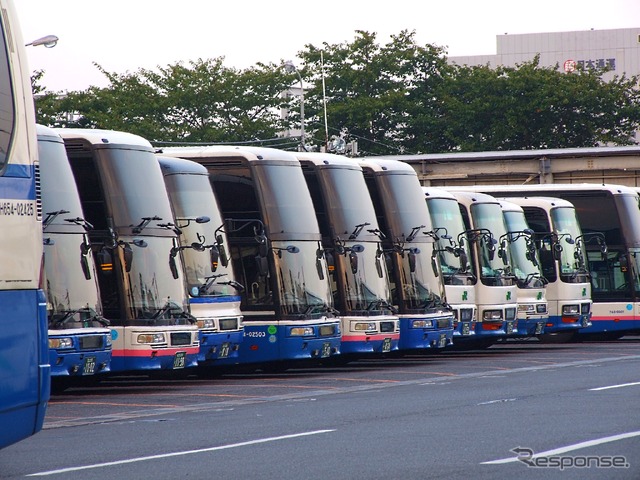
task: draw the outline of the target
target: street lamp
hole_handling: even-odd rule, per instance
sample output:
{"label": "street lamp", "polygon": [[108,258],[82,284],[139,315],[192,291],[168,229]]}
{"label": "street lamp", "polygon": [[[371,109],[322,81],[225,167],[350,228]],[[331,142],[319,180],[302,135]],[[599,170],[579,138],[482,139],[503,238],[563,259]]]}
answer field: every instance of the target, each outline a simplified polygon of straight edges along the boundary
{"label": "street lamp", "polygon": [[47,48],[51,48],[55,46],[60,38],[54,35],[48,35],[37,39],[31,42],[26,44],[25,46],[38,46],[43,45]]}
{"label": "street lamp", "polygon": [[305,139],[304,120],[304,94],[303,81],[301,76],[298,70],[290,59],[284,63],[285,72],[289,73],[293,73],[295,72],[298,77],[300,84],[300,131],[301,133],[300,138],[300,142],[299,151],[306,151]]}

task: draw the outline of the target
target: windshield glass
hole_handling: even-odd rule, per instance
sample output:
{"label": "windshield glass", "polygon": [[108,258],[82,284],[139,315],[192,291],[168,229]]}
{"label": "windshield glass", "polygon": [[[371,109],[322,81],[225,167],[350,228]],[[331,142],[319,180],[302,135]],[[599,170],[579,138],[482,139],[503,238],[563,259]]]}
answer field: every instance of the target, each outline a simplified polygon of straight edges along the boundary
{"label": "windshield glass", "polygon": [[[185,247],[182,251],[189,293],[196,296],[207,295],[213,296],[238,295],[238,291],[233,285],[235,280],[230,260],[225,267],[219,255],[223,250],[227,261],[228,243],[224,229],[217,230],[224,225],[207,175],[185,174],[175,174],[164,177],[171,200],[177,225],[182,232],[179,238],[180,246]],[[209,217],[209,222],[197,223],[195,218]],[[221,235],[222,245],[218,246],[216,242],[216,235]],[[201,245],[205,249],[191,248],[192,244]],[[218,251],[218,258],[211,257],[214,253]]]}
{"label": "windshield glass", "polygon": [[414,245],[400,256],[400,262],[399,277],[402,285],[395,285],[395,289],[402,289],[402,293],[400,296],[396,295],[404,304],[405,308],[410,310],[440,307],[442,305],[443,291],[443,286],[438,277],[435,276],[431,259],[431,251],[434,245],[426,243]]}
{"label": "windshield glass", "polygon": [[551,216],[552,228],[557,235],[559,244],[562,248],[559,264],[560,268],[561,279],[566,282],[580,270],[579,265],[579,257],[581,257],[581,263],[586,266],[585,254],[584,249],[578,248],[581,243],[575,242],[582,234],[574,209],[569,207],[559,207],[551,210]]}
{"label": "windshield glass", "polygon": [[[344,304],[339,307],[342,313],[368,314],[374,311],[384,310],[391,302],[389,285],[387,279],[386,266],[382,252],[379,248],[379,243],[349,241],[344,244],[346,250],[344,254],[334,253],[335,268],[334,273],[334,280],[337,284],[333,291],[337,290],[337,285],[343,285]],[[360,252],[350,251],[355,246],[356,250],[363,248]]]}
{"label": "windshield glass", "polygon": [[[473,229],[481,230],[475,237],[482,282],[488,285],[510,285],[511,283],[505,275],[506,269],[508,268],[508,251],[506,257],[500,258],[497,249],[501,247],[496,243],[507,231],[502,210],[498,203],[476,203],[471,205],[470,212],[473,222]],[[504,262],[504,258],[507,258],[507,263]],[[506,245],[507,251],[510,246]]]}
{"label": "windshield glass", "polygon": [[[43,221],[49,225],[72,225],[64,219],[83,218],[83,213],[77,190],[74,176],[70,167],[63,142],[46,141],[38,140],[38,148],[40,163],[43,212]],[[56,215],[53,212],[63,212],[67,212]]]}
{"label": "windshield glass", "polygon": [[144,229],[157,229],[158,223],[173,223],[173,218],[171,208],[166,191],[162,173],[158,162],[155,156],[151,151],[131,150],[109,148],[97,150],[104,193],[113,215],[113,220],[117,229],[139,225],[145,217],[154,219]]}
{"label": "windshield glass", "polygon": [[[46,233],[44,246],[45,288],[50,316],[50,322],[55,322],[71,312],[81,311],[73,321],[77,322],[93,317],[102,312],[97,288],[95,266],[91,252],[83,256],[81,246],[85,239],[83,234],[68,234]],[[85,260],[87,271],[91,276],[88,280],[85,275],[82,264]]]}
{"label": "windshield glass", "polygon": [[[437,243],[439,251],[439,258],[443,276],[446,285],[456,285],[467,284],[474,275],[474,266],[468,261],[471,257],[468,241],[462,245],[463,256],[456,252],[458,235],[465,230],[463,221],[457,201],[453,199],[431,198],[426,201],[433,226],[440,238]],[[466,266],[460,263],[466,259]],[[442,237],[447,234],[451,239]]]}
{"label": "windshield glass", "polygon": [[264,222],[267,227],[270,239],[277,240],[285,234],[290,238],[292,234],[299,239],[309,239],[309,235],[315,235],[315,239],[319,239],[319,230],[316,218],[313,214],[314,209],[300,164],[282,165],[261,164],[257,162],[252,164],[257,179],[256,186],[260,193],[261,207],[264,214]]}
{"label": "windshield glass", "polygon": [[378,237],[368,231],[378,228],[376,213],[361,169],[343,168],[327,168],[319,170],[324,192],[324,199],[326,206],[326,211],[335,234],[343,240],[348,239],[351,235],[355,235],[358,241],[366,240],[376,242]]}
{"label": "windshield glass", "polygon": [[529,229],[524,213],[519,211],[504,211],[504,216],[509,234],[509,246],[510,248],[512,272],[516,277],[520,287],[539,288],[544,286],[541,278],[540,265],[532,236],[524,233],[524,230]]}
{"label": "windshield glass", "polygon": [[277,277],[278,295],[284,315],[294,315],[320,313],[326,313],[329,308],[333,306],[328,278],[328,268],[319,242],[311,242],[291,241],[289,242],[275,242],[271,243],[275,266],[275,273]]}
{"label": "windshield glass", "polygon": [[[133,245],[133,238],[122,237],[120,240],[129,244],[132,250],[132,256],[129,272],[124,267],[124,288],[125,308],[130,319],[143,319],[151,323],[163,320],[168,324],[173,324],[171,317],[181,318],[182,313],[186,310],[186,302],[182,275],[177,280],[172,275],[169,264],[170,252],[175,239],[167,237],[147,237],[143,238],[147,244],[146,248]],[[122,264],[125,265],[123,248],[118,247],[117,251]],[[178,268],[180,272],[180,261],[177,257]]]}

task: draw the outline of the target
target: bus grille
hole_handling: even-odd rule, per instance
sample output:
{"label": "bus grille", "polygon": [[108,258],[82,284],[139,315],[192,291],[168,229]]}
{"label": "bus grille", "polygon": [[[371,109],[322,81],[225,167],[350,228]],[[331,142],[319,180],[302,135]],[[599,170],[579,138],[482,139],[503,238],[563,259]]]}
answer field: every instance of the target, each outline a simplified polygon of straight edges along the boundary
{"label": "bus grille", "polygon": [[176,332],[176,333],[170,333],[171,343],[172,346],[179,346],[190,345],[192,341],[190,332]]}
{"label": "bus grille", "polygon": [[103,335],[88,335],[84,336],[79,336],[79,346],[81,350],[85,350],[101,348],[103,345]]}
{"label": "bus grille", "polygon": [[446,318],[442,319],[438,319],[437,322],[437,327],[440,329],[451,328],[451,319],[449,318]]}
{"label": "bus grille", "polygon": [[391,321],[380,322],[380,331],[385,333],[390,332],[394,332],[395,330],[395,322]]}
{"label": "bus grille", "polygon": [[237,316],[232,318],[228,318],[220,319],[219,322],[219,326],[220,330],[237,330],[238,328],[238,320]]}

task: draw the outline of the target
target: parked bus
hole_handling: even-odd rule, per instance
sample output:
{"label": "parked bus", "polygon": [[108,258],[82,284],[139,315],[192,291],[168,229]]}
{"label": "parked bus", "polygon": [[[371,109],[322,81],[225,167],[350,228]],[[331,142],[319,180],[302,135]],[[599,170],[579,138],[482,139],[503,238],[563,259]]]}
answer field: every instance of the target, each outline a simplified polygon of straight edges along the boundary
{"label": "parked bus", "polygon": [[458,201],[466,230],[458,233],[458,243],[468,242],[472,245],[471,258],[475,265],[475,270],[478,274],[475,284],[478,313],[475,341],[481,346],[488,346],[498,340],[515,336],[517,332],[517,289],[514,277],[510,272],[510,255],[508,243],[501,244],[499,239],[506,238],[507,231],[503,213],[499,203],[496,199],[488,195],[450,190]]}
{"label": "parked bus", "polygon": [[[334,309],[327,264],[313,205],[299,162],[292,153],[266,148],[207,146],[163,148],[163,154],[192,160],[207,167],[224,221],[224,229],[229,243],[223,247],[231,261],[236,279],[246,290],[240,295],[245,335],[237,362],[265,369],[286,369],[292,361],[317,361],[340,354],[340,322]],[[228,359],[220,363],[232,364],[237,361]]]}
{"label": "parked bus", "polygon": [[207,169],[198,163],[183,159],[158,156],[179,233],[179,246],[172,249],[172,255],[180,255],[184,264],[191,313],[197,320],[199,331],[200,352],[198,356],[198,366],[205,367],[216,365],[220,359],[237,359],[244,334],[240,304],[243,286],[236,281],[226,250],[228,243],[222,218],[210,183]]}
{"label": "parked bus", "polygon": [[545,326],[549,318],[545,287],[546,281],[542,275],[534,235],[527,222],[523,209],[518,205],[505,200],[499,200],[503,213],[507,229],[507,235],[498,240],[500,244],[508,243],[510,255],[510,272],[515,278],[517,289],[517,335],[524,337],[530,337],[543,334]]}
{"label": "parked bus", "polygon": [[475,286],[477,276],[474,263],[469,261],[471,257],[470,243],[465,241],[458,243],[459,235],[466,230],[458,202],[455,196],[446,190],[440,188],[422,187],[430,219],[437,239],[437,253],[444,283],[447,302],[451,306],[454,316],[454,344],[475,338],[476,331],[477,313]]}
{"label": "parked bus", "polygon": [[69,386],[70,380],[109,372],[111,360],[111,332],[103,315],[99,297],[95,265],[87,232],[93,227],[85,220],[72,171],[67,158],[63,140],[53,129],[38,124],[37,128],[42,197],[44,244],[44,280],[43,287],[47,297],[49,351],[52,380],[55,387]]}
{"label": "parked bus", "polygon": [[362,169],[354,160],[332,154],[300,152],[296,155],[302,166],[306,182],[309,189],[322,235],[322,248],[329,254],[330,262],[331,282],[335,305],[340,313],[342,321],[342,336],[341,353],[345,358],[373,353],[386,353],[397,350],[400,338],[399,319],[391,302],[389,279],[381,242],[381,234],[372,202],[364,178]]}
{"label": "parked bus", "polygon": [[[582,235],[573,241],[578,241],[577,248],[587,252],[587,264],[580,264],[570,258],[561,268],[573,272],[565,274],[569,280],[582,284],[590,282],[592,300],[591,325],[578,330],[578,335],[594,335],[600,338],[618,338],[626,334],[637,334],[640,330],[640,210],[638,204],[638,194],[633,188],[615,185],[583,184],[537,184],[533,185],[504,185],[464,187],[502,197],[555,197],[563,199],[574,205]],[[588,302],[581,302],[581,308],[588,308]],[[566,241],[560,245],[570,251]]]}
{"label": "parked bus", "polygon": [[434,348],[443,348],[453,343],[453,312],[447,303],[435,241],[437,236],[433,229],[420,183],[413,168],[402,162],[370,158],[360,162],[382,232],[382,244],[390,266],[393,304],[398,308],[400,320],[400,350]]}
{"label": "parked bus", "polygon": [[39,186],[35,117],[24,47],[13,4],[10,0],[0,0],[0,137],[0,230],[3,242],[0,254],[0,342],[0,449],[41,431],[50,393],[50,369],[48,351],[46,300],[40,285],[41,266],[43,253],[42,216]]}
{"label": "parked bus", "polygon": [[148,373],[179,370],[196,365],[199,348],[198,329],[194,318],[189,314],[181,258],[171,254],[177,246],[177,234],[161,170],[150,143],[138,136],[114,131],[71,129],[57,129],[58,133],[62,136],[79,191],[85,218],[94,228],[88,233],[98,266],[98,278],[104,316],[110,319],[113,348],[111,370],[115,372],[141,372]]}
{"label": "parked bus", "polygon": [[546,282],[546,298],[548,303],[549,315],[542,339],[559,341],[572,339],[579,329],[591,326],[591,285],[585,271],[587,263],[586,252],[580,247],[583,236],[573,204],[559,197],[508,197],[509,202],[518,205],[522,208],[528,225],[534,232],[542,274]]}

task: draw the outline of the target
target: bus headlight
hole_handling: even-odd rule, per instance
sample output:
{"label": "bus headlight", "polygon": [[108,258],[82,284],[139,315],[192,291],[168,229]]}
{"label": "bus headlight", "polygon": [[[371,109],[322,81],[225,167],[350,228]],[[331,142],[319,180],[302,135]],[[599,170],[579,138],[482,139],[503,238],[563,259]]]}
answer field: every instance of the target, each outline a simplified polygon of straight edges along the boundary
{"label": "bus headlight", "polygon": [[433,327],[433,321],[431,320],[413,320],[412,324],[412,328],[429,328]]}
{"label": "bus headlight", "polygon": [[376,324],[373,322],[356,322],[353,327],[355,331],[376,331]]}
{"label": "bus headlight", "polygon": [[289,335],[292,336],[313,336],[314,334],[314,328],[312,327],[291,327],[289,330]]}
{"label": "bus headlight", "polygon": [[520,313],[531,314],[535,313],[535,306],[532,304],[518,304],[518,312]]}
{"label": "bus headlight", "polygon": [[502,321],[502,311],[500,310],[485,310],[483,313],[483,321]]}
{"label": "bus headlight", "polygon": [[59,337],[55,338],[49,338],[48,342],[50,349],[68,349],[73,348],[73,341],[71,337]]}
{"label": "bus headlight", "polygon": [[139,334],[137,337],[137,343],[142,344],[150,344],[165,343],[165,337],[164,333],[149,333],[147,334]]}
{"label": "bus headlight", "polygon": [[201,318],[197,319],[197,324],[199,329],[210,329],[214,328],[215,324],[214,325],[214,320],[210,318]]}
{"label": "bus headlight", "polygon": [[562,314],[565,315],[578,315],[580,311],[580,306],[578,305],[564,305],[562,308]]}

